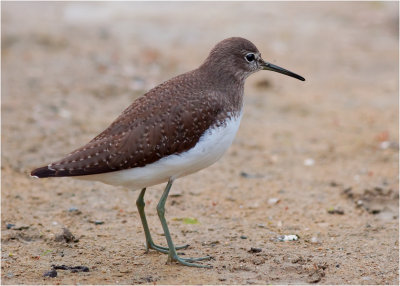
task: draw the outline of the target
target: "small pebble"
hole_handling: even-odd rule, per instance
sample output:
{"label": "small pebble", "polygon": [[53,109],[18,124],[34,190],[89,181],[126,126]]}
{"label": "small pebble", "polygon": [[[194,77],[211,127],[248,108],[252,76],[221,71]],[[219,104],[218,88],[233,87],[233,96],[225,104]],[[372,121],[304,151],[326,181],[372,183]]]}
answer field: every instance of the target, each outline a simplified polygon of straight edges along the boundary
{"label": "small pebble", "polygon": [[334,181],[331,181],[330,184],[331,187],[336,187],[340,185],[336,182]]}
{"label": "small pebble", "polygon": [[76,207],[70,207],[68,210],[68,212],[79,214],[82,212]]}
{"label": "small pebble", "polygon": [[85,266],[78,266],[74,267],[71,267],[70,270],[72,273],[81,272],[89,272],[89,268]]}
{"label": "small pebble", "polygon": [[390,147],[391,143],[392,142],[386,141],[384,141],[380,143],[380,148],[382,149],[386,149]]}
{"label": "small pebble", "polygon": [[69,270],[73,273],[80,272],[89,272],[89,268],[85,266],[75,266],[57,265],[52,265],[53,270],[57,270],[55,269],[62,270]]}
{"label": "small pebble", "polygon": [[8,223],[7,225],[6,223],[6,228],[9,229],[10,229],[16,225],[14,224]]}
{"label": "small pebble", "polygon": [[57,277],[57,271],[54,269],[51,270],[43,274],[44,277],[53,277],[51,278]]}
{"label": "small pebble", "polygon": [[307,166],[313,166],[315,163],[314,159],[310,158],[308,158],[304,160],[304,165]]}
{"label": "small pebble", "polygon": [[378,214],[382,211],[379,209],[373,209],[368,211],[370,212],[369,213],[376,215],[374,214]]}
{"label": "small pebble", "polygon": [[311,243],[315,243],[315,244],[320,242],[318,238],[314,236],[311,238]]}
{"label": "small pebble", "polygon": [[315,272],[311,274],[309,274],[309,279],[306,281],[309,283],[318,283],[324,275],[319,273],[320,272]]}
{"label": "small pebble", "polygon": [[334,207],[333,209],[333,207],[329,209],[326,211],[330,214],[337,214],[342,215],[344,214],[344,210],[340,207]]}
{"label": "small pebble", "polygon": [[261,174],[252,174],[242,171],[241,173],[240,171],[240,176],[244,178],[262,178],[265,176]]}
{"label": "small pebble", "polygon": [[280,199],[278,198],[271,198],[268,200],[268,204],[273,205],[279,203]]}
{"label": "small pebble", "polygon": [[258,253],[262,251],[262,249],[260,248],[251,247],[251,249],[247,252],[252,253]]}
{"label": "small pebble", "polygon": [[240,238],[243,239],[247,239],[247,236],[243,235],[241,235]]}
{"label": "small pebble", "polygon": [[75,237],[68,228],[63,228],[62,233],[58,235],[55,237],[55,241],[62,242],[60,241],[64,241],[68,243],[74,241],[72,242],[77,242],[80,240],[75,239]]}
{"label": "small pebble", "polygon": [[277,240],[280,241],[284,242],[285,241],[296,241],[300,238],[296,235],[281,235],[277,237]]}
{"label": "small pebble", "polygon": [[27,225],[15,225],[11,226],[12,229],[17,230],[24,230],[29,229],[29,226]]}

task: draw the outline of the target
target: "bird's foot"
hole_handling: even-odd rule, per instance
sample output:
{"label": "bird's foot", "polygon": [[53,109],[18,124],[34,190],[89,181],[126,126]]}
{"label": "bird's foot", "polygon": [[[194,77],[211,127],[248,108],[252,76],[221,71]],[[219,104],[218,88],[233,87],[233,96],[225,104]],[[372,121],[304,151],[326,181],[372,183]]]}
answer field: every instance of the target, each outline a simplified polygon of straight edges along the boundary
{"label": "bird's foot", "polygon": [[209,256],[194,258],[181,258],[176,254],[174,255],[169,255],[168,258],[167,263],[170,262],[174,261],[186,266],[196,267],[203,268],[211,268],[213,267],[209,265],[205,265],[194,263],[191,262],[207,260],[213,259],[211,258],[213,257]]}
{"label": "bird's foot", "polygon": [[[167,254],[169,253],[169,249],[170,248],[157,245],[152,241],[146,243],[146,251],[147,253],[149,249],[152,249],[162,253]],[[190,245],[188,244],[187,244],[180,246],[176,246],[175,249],[178,250],[183,249],[187,249]]]}

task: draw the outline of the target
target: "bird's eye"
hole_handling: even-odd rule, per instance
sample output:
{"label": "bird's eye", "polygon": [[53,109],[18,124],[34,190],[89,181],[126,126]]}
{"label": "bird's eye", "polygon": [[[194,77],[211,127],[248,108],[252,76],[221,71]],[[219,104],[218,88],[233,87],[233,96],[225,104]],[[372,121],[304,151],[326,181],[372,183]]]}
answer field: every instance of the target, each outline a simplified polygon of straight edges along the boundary
{"label": "bird's eye", "polygon": [[248,53],[247,55],[246,53],[245,59],[249,62],[251,62],[255,60],[255,55],[252,53]]}

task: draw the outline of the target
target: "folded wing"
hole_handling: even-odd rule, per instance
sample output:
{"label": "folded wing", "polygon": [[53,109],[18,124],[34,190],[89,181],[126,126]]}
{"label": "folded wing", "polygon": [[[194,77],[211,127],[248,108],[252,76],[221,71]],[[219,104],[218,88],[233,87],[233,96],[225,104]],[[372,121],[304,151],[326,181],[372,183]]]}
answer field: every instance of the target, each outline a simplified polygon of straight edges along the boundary
{"label": "folded wing", "polygon": [[30,175],[40,177],[53,177],[89,175],[145,166],[154,162],[165,156],[181,153],[188,150],[196,144],[201,136],[215,121],[220,115],[221,107],[218,103],[210,104],[209,100],[205,100],[198,96],[172,97],[162,97],[151,94],[138,99],[119,116],[109,127],[84,146],[74,151],[62,159],[43,167],[34,170]]}

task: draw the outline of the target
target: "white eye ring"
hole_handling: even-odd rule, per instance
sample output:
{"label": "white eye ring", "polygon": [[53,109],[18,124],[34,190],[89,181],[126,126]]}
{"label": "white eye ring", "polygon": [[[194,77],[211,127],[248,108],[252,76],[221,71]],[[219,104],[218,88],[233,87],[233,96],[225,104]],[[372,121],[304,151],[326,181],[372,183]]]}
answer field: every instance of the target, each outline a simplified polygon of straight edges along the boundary
{"label": "white eye ring", "polygon": [[245,55],[245,58],[248,63],[249,61],[249,63],[254,61],[255,59],[255,54],[253,53],[249,53]]}

